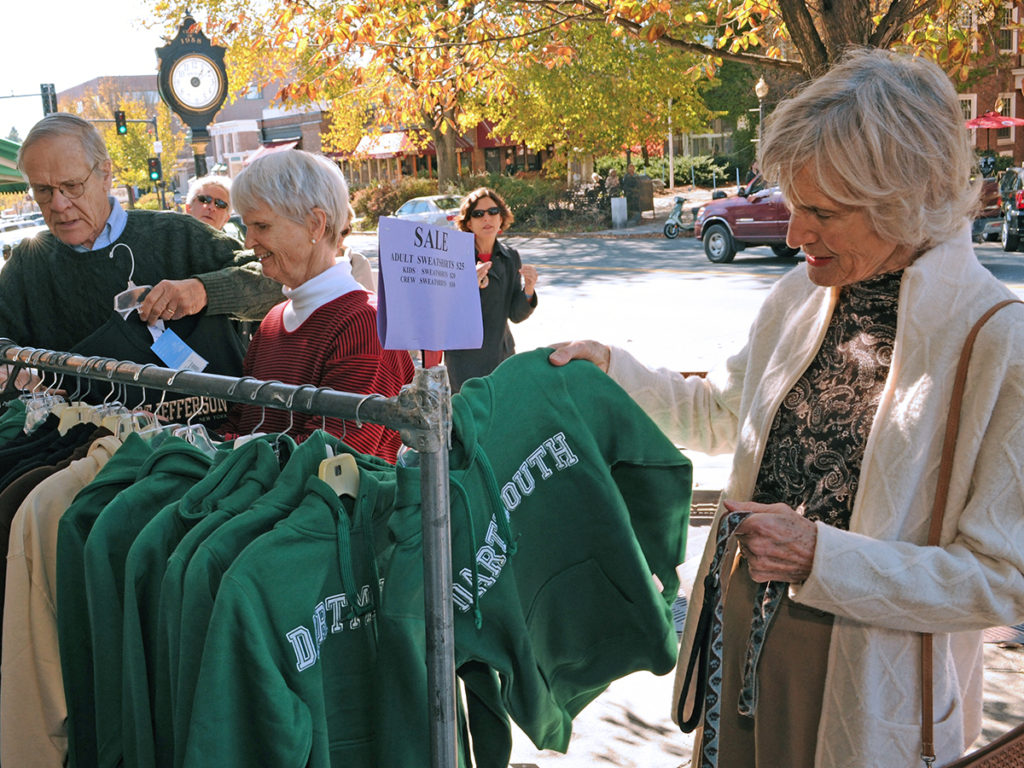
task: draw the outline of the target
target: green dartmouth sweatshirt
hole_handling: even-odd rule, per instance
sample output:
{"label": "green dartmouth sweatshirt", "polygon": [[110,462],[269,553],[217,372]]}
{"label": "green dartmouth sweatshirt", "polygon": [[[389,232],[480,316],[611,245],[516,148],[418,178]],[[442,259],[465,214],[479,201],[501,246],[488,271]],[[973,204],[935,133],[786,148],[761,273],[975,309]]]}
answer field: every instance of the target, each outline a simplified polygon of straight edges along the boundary
{"label": "green dartmouth sweatshirt", "polygon": [[[669,607],[679,586],[675,568],[683,560],[691,492],[692,465],[618,385],[591,363],[575,362],[557,369],[546,361],[550,350],[541,349],[508,358],[489,376],[468,381],[453,399],[454,443],[450,457],[456,666],[477,662],[497,672],[504,708],[539,749],[567,750],[573,718],[613,680],[644,668],[661,675],[673,669],[677,644]],[[394,692],[423,690],[425,655],[419,469],[397,466],[396,509],[388,522],[396,545],[384,570],[384,586],[378,625],[383,664],[378,714],[382,731],[404,734],[389,745],[393,752],[381,764],[407,765],[427,752],[427,709],[419,697]],[[483,675],[464,676],[470,693],[489,694],[474,685]]]}

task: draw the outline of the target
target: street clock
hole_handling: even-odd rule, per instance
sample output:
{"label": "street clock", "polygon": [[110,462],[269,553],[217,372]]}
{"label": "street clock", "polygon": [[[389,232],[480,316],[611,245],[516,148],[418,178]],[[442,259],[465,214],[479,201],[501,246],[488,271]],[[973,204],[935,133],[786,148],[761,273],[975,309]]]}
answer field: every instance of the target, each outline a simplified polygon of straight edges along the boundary
{"label": "street clock", "polygon": [[176,37],[163,47],[156,49],[159,63],[158,90],[161,98],[168,106],[188,127],[197,167],[197,176],[205,174],[205,148],[210,139],[208,127],[226,99],[228,82],[224,57],[225,47],[212,45],[191,16],[187,14],[179,26]]}
{"label": "street clock", "polygon": [[189,54],[177,60],[171,69],[169,79],[169,86],[172,98],[185,110],[201,113],[218,105],[223,100],[225,92],[225,78],[212,60],[202,54]]}

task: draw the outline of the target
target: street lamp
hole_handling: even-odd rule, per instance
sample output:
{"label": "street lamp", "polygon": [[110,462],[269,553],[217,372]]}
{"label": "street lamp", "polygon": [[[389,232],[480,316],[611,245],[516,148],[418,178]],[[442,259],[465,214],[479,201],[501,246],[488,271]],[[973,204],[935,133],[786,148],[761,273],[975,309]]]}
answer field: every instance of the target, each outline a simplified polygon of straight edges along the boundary
{"label": "street lamp", "polygon": [[769,87],[765,81],[762,74],[754,87],[754,90],[759,102],[758,110],[759,114],[758,137],[759,143],[762,137],[763,109],[763,102],[769,91]]}

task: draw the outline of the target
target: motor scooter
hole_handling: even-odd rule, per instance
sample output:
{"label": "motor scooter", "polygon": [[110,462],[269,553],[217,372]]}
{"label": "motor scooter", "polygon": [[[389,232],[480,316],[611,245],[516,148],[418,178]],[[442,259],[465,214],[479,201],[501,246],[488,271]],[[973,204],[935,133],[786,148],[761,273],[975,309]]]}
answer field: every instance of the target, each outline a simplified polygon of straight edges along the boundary
{"label": "motor scooter", "polygon": [[683,227],[682,218],[683,206],[686,200],[684,196],[676,196],[673,207],[663,228],[663,233],[667,239],[675,239]]}

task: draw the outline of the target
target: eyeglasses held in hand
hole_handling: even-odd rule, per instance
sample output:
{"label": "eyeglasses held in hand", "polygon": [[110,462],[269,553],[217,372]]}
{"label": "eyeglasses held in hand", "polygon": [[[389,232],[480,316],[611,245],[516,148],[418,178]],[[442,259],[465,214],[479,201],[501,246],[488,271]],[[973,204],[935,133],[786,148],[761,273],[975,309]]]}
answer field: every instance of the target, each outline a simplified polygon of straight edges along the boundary
{"label": "eyeglasses held in hand", "polygon": [[212,203],[220,210],[225,210],[229,207],[226,201],[203,194],[198,194],[195,198],[199,203],[208,205]]}
{"label": "eyeglasses held in hand", "polygon": [[481,218],[485,215],[498,216],[501,212],[500,207],[495,206],[485,209],[476,209],[472,211],[470,215],[474,218]]}
{"label": "eyeglasses held in hand", "polygon": [[54,190],[58,189],[65,198],[70,199],[76,199],[81,197],[84,193],[84,188],[86,183],[98,166],[98,164],[94,164],[87,175],[81,180],[71,180],[62,182],[55,186],[47,185],[30,185],[31,194],[34,200],[39,203],[49,203],[52,198]]}

